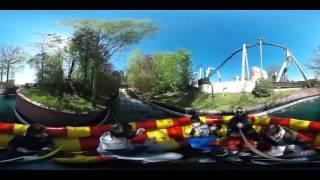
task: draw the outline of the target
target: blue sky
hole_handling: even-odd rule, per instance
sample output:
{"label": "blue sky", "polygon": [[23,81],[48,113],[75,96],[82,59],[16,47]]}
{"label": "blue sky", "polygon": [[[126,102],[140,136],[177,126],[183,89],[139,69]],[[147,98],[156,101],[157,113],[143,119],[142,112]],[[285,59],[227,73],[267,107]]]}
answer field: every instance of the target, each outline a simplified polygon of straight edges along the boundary
{"label": "blue sky", "polygon": [[[302,66],[309,78],[315,77],[306,67],[313,56],[313,50],[317,48],[320,44],[320,11],[197,11],[193,10],[183,11],[160,11],[148,10],[140,11],[136,10],[124,11],[108,10],[104,11],[78,11],[74,10],[68,11],[0,11],[0,44],[19,44],[24,46],[28,54],[34,53],[31,46],[37,39],[37,33],[59,33],[67,36],[72,34],[73,29],[60,25],[59,21],[67,19],[80,19],[84,18],[89,19],[93,18],[109,20],[126,19],[148,19],[152,20],[160,27],[160,31],[152,38],[145,39],[138,44],[133,45],[125,52],[113,57],[112,61],[116,69],[124,70],[126,67],[127,60],[134,49],[140,49],[146,54],[151,54],[158,51],[173,51],[179,48],[184,48],[192,51],[192,60],[194,69],[200,64],[207,66],[216,67],[233,51],[241,47],[243,43],[251,44],[256,43],[257,38],[262,37],[268,42],[280,43],[290,48],[295,56]],[[285,54],[283,50],[272,47],[265,47],[263,53],[264,62],[262,67],[266,68],[271,64],[281,65],[284,60]],[[222,79],[226,81],[237,75],[240,75],[241,65],[241,58],[240,53],[221,69]],[[34,70],[27,65],[24,69],[17,73],[15,77],[17,83],[31,82],[34,78]],[[248,49],[249,66],[259,66],[259,58],[258,49]],[[291,66],[289,73],[289,79],[299,80],[301,77],[295,66]],[[212,81],[216,81],[216,77],[212,77]]]}

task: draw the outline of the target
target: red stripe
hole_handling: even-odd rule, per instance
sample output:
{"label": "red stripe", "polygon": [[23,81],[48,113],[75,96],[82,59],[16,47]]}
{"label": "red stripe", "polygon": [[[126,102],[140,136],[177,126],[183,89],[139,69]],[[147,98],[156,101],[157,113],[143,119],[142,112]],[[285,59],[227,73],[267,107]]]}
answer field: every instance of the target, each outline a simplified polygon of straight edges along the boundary
{"label": "red stripe", "polygon": [[223,121],[223,116],[206,116],[206,123],[209,125],[217,124],[221,124]]}
{"label": "red stripe", "polygon": [[310,122],[308,129],[308,130],[319,133],[320,131],[320,122]]}
{"label": "red stripe", "polygon": [[48,134],[54,137],[67,137],[68,133],[68,131],[66,127],[48,127],[47,130]]}
{"label": "red stripe", "polygon": [[95,151],[99,145],[99,138],[89,137],[81,137],[83,138],[79,138],[80,146],[81,146],[81,150],[89,150],[87,151],[93,150]]}
{"label": "red stripe", "polygon": [[147,130],[157,129],[157,125],[155,120],[149,120],[151,121],[137,122],[136,123],[136,127],[137,129],[142,128],[146,129]]}
{"label": "red stripe", "polygon": [[184,139],[183,132],[181,127],[177,126],[178,127],[172,127],[167,129],[167,131],[169,138],[178,139]]}
{"label": "red stripe", "polygon": [[306,133],[298,133],[296,137],[299,139],[302,139],[308,142],[313,142],[315,140],[316,136],[315,134],[308,132]]}
{"label": "red stripe", "polygon": [[147,133],[144,133],[131,139],[132,142],[135,143],[143,143],[147,138],[148,140],[148,136]]}
{"label": "red stripe", "polygon": [[90,126],[90,132],[91,136],[98,137],[100,136],[107,131],[111,131],[110,130],[112,126],[113,125],[98,125],[96,126]]}
{"label": "red stripe", "polygon": [[290,125],[290,118],[285,118],[271,117],[270,120],[271,124],[277,124],[283,126],[289,127]]}
{"label": "red stripe", "polygon": [[189,125],[191,123],[190,118],[191,117],[181,117],[177,118],[173,118],[173,126],[182,126]]}
{"label": "red stripe", "polygon": [[14,125],[13,123],[0,123],[0,132],[3,133],[13,133]]}

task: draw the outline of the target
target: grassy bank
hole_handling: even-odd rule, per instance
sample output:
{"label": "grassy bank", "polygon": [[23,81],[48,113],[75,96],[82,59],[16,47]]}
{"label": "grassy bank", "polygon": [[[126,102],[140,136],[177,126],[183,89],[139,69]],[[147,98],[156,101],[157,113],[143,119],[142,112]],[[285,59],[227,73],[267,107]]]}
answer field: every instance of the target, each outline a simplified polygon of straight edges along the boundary
{"label": "grassy bank", "polygon": [[93,107],[90,101],[80,97],[67,95],[64,95],[63,99],[60,102],[58,96],[55,96],[46,92],[41,91],[38,89],[24,89],[23,91],[22,89],[22,94],[29,98],[33,101],[40,103],[48,107],[57,109],[57,110],[69,112],[80,113],[86,113],[92,111],[96,111],[104,109],[103,102],[98,102],[96,108]]}
{"label": "grassy bank", "polygon": [[202,109],[221,110],[231,110],[239,106],[246,108],[253,107],[262,104],[268,103],[280,98],[302,91],[301,89],[299,90],[291,90],[279,92],[275,92],[269,97],[261,98],[257,98],[250,93],[225,93],[225,96],[221,93],[217,93],[212,96],[208,93],[205,93],[194,90],[188,92],[183,95],[167,96],[161,96],[156,98],[157,101],[178,107],[187,108],[187,107],[194,108]]}

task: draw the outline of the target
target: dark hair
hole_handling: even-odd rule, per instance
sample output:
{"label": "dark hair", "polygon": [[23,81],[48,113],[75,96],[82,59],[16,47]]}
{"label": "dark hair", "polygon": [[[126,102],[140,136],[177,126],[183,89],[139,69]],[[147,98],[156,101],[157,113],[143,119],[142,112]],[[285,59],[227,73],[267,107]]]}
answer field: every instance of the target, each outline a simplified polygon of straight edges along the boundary
{"label": "dark hair", "polygon": [[122,138],[127,137],[129,133],[129,126],[125,124],[119,123],[114,123],[116,124],[112,125],[112,127],[110,131],[111,135],[115,137]]}
{"label": "dark hair", "polygon": [[45,126],[38,123],[33,123],[35,124],[31,124],[27,129],[27,135],[32,135],[30,136],[35,135],[36,135],[40,133],[41,133],[46,130],[46,127]]}
{"label": "dark hair", "polygon": [[273,124],[269,126],[267,130],[267,135],[272,136],[273,136],[279,133],[281,130],[280,126],[275,124]]}
{"label": "dark hair", "polygon": [[198,114],[194,111],[192,114],[191,121],[191,123],[194,123],[201,122]]}

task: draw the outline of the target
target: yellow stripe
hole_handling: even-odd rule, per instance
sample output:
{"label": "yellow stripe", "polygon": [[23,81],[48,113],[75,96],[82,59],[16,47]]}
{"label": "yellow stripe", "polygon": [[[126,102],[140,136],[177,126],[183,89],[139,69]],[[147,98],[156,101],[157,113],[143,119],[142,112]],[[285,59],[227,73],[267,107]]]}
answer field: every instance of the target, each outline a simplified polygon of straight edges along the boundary
{"label": "yellow stripe", "polygon": [[6,148],[7,150],[8,146],[8,142],[12,139],[13,139],[15,135],[11,134],[0,134],[0,147],[2,148]]}
{"label": "yellow stripe", "polygon": [[222,128],[221,129],[217,131],[217,134],[220,136],[227,136],[227,126],[223,124],[222,123]]}
{"label": "yellow stripe", "polygon": [[308,130],[308,127],[310,123],[310,121],[300,120],[295,119],[291,119],[290,122],[290,128],[294,130]]}
{"label": "yellow stripe", "polygon": [[173,120],[171,118],[167,118],[167,119],[156,120],[156,124],[158,129],[168,128],[173,126]]}
{"label": "yellow stripe", "polygon": [[29,126],[30,125],[16,124],[15,123],[13,130],[13,134],[21,134],[27,131],[27,129]]}
{"label": "yellow stripe", "polygon": [[263,117],[258,116],[254,116],[254,124],[257,125],[269,125],[270,123],[270,117],[265,116]]}
{"label": "yellow stripe", "polygon": [[158,142],[165,141],[170,139],[167,132],[167,129],[159,129],[157,130],[151,131],[147,131],[147,134],[149,138],[152,138],[156,140],[156,142]]}
{"label": "yellow stripe", "polygon": [[204,116],[199,116],[201,123],[206,123],[206,117]]}
{"label": "yellow stripe", "polygon": [[131,130],[134,132],[137,130],[136,123],[134,122],[129,123],[130,127],[131,125]]}
{"label": "yellow stripe", "polygon": [[58,147],[63,146],[62,150],[61,151],[73,152],[74,151],[80,151],[81,149],[80,142],[78,138],[54,138],[53,141],[55,145],[55,147]]}
{"label": "yellow stripe", "polygon": [[262,128],[261,126],[257,125],[253,125],[252,128],[253,126],[253,130],[254,128],[256,132],[259,133],[260,133],[260,132]]}
{"label": "yellow stripe", "polygon": [[223,116],[223,122],[224,124],[228,124],[233,117],[234,116]]}
{"label": "yellow stripe", "polygon": [[79,127],[73,127],[67,126],[67,131],[69,139],[70,138],[83,137],[87,137],[91,135],[90,132],[90,128],[89,126]]}
{"label": "yellow stripe", "polygon": [[68,158],[54,158],[53,160],[60,163],[78,163],[76,164],[82,163],[86,163],[99,162],[99,158],[98,160],[96,156],[89,156],[79,155],[74,156],[76,157]]}
{"label": "yellow stripe", "polygon": [[181,126],[184,138],[186,138],[190,137],[190,133],[192,129],[192,125],[189,125],[185,126]]}

